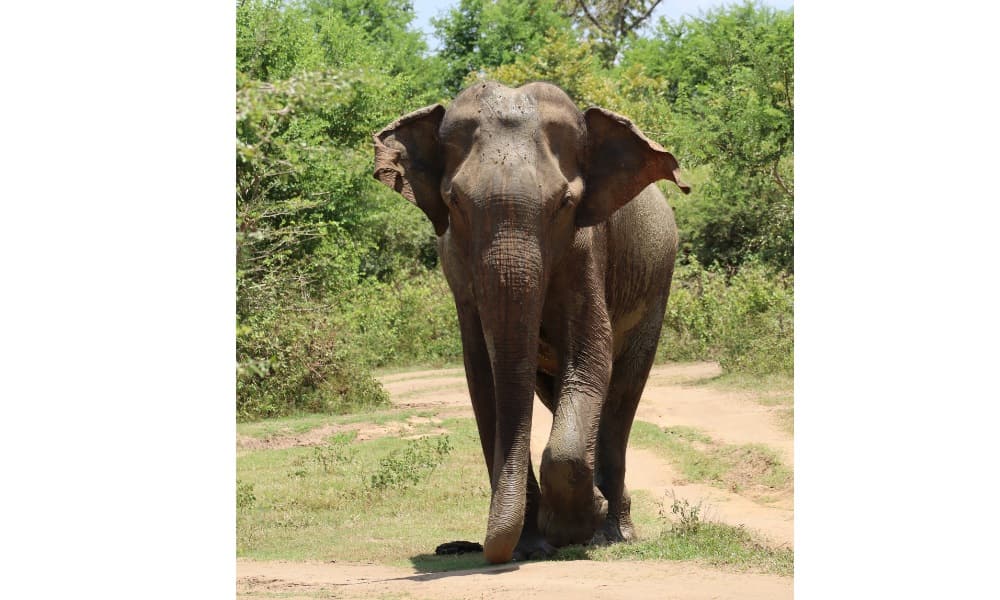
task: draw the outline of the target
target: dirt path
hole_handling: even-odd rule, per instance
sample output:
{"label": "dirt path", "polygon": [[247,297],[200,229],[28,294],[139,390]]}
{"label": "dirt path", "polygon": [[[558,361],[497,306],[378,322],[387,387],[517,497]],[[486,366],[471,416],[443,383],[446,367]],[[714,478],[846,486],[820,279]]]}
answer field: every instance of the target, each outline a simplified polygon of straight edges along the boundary
{"label": "dirt path", "polygon": [[[690,383],[720,374],[719,367],[713,363],[697,363],[682,365],[665,365],[654,367],[635,418],[663,426],[684,425],[699,429],[717,441],[734,444],[759,443],[774,449],[788,466],[792,465],[792,436],[777,427],[772,410],[755,403],[748,395],[723,392],[704,387],[692,387]],[[708,485],[686,482],[673,466],[650,451],[630,446],[626,458],[626,486],[631,490],[645,490],[655,498],[662,498],[671,491],[680,499],[686,499],[692,504],[702,503],[709,519],[736,526],[742,525],[760,534],[775,545],[793,546],[793,516],[791,495],[779,497],[773,502],[762,504],[740,495]],[[538,466],[552,425],[551,415],[536,397],[533,413],[532,434],[532,461]]]}
{"label": "dirt path", "polygon": [[532,562],[441,573],[420,574],[411,569],[381,566],[314,562],[263,562],[238,560],[238,597],[298,599],[333,598],[353,599],[358,598],[480,599],[521,600],[526,598],[573,599],[600,597],[607,600],[646,598],[669,600],[705,600],[712,599],[777,600],[792,597],[792,578],[769,575],[721,572],[685,562],[633,562],[623,563],[588,561]]}
{"label": "dirt path", "polygon": [[[412,569],[380,566],[314,562],[262,562],[238,560],[238,597],[325,598],[521,598],[542,595],[558,598],[592,597],[597,589],[602,598],[792,598],[792,577],[726,572],[684,562],[535,562],[437,574],[421,574]],[[721,391],[691,384],[720,373],[714,363],[657,366],[653,370],[635,418],[662,426],[684,425],[698,429],[717,441],[732,444],[758,443],[773,448],[788,466],[793,464],[793,435],[779,428],[772,408],[760,405],[748,394]],[[686,482],[672,465],[648,450],[630,447],[627,460],[626,483],[631,490],[644,490],[659,499],[671,492],[693,504],[701,502],[708,519],[752,529],[775,545],[793,546],[793,505],[791,492],[764,503],[708,485]],[[439,416],[472,415],[462,368],[401,373],[380,378],[398,407],[433,409]],[[532,428],[532,457],[537,469],[551,426],[551,416],[536,398]]]}

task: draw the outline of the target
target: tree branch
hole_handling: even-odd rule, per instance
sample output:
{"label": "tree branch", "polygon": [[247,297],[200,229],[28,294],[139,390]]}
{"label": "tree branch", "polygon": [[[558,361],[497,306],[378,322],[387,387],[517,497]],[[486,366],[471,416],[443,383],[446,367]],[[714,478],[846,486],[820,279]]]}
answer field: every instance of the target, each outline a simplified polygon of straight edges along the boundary
{"label": "tree branch", "polygon": [[599,31],[607,35],[608,33],[607,29],[592,15],[589,9],[583,0],[576,0],[577,6],[582,9],[587,17],[594,25]]}
{"label": "tree branch", "polygon": [[633,30],[640,24],[650,16],[653,11],[663,0],[653,0],[647,11],[640,17],[631,22],[629,27],[629,31]]}
{"label": "tree branch", "polygon": [[775,181],[779,186],[788,196],[793,198],[794,196],[793,192],[787,187],[780,175],[778,171],[778,165],[777,160],[772,166],[772,176]]}

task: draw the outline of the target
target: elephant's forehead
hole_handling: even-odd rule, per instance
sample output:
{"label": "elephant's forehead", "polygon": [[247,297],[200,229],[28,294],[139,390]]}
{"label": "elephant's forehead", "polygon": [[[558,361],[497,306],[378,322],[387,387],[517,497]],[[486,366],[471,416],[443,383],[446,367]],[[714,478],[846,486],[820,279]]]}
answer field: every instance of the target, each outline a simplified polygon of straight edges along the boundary
{"label": "elephant's forehead", "polygon": [[539,119],[538,102],[532,95],[497,84],[493,85],[481,84],[467,90],[456,99],[447,111],[444,125],[463,126],[481,126],[499,125],[506,128],[518,128],[524,126],[537,126]]}
{"label": "elephant's forehead", "polygon": [[533,83],[514,89],[495,82],[483,82],[466,89],[455,100],[447,110],[442,127],[443,134],[454,131],[482,128],[526,133],[537,131],[541,126],[562,122],[571,127],[575,127],[582,122],[582,116],[562,90],[550,84]]}

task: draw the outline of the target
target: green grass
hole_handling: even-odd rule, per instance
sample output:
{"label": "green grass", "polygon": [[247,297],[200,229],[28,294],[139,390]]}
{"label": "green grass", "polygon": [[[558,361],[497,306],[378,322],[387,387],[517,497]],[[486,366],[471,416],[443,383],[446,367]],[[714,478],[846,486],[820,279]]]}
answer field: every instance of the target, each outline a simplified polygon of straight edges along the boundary
{"label": "green grass", "polygon": [[[237,458],[237,476],[244,492],[249,489],[255,500],[237,512],[237,556],[260,559],[371,561],[392,564],[407,564],[408,558],[430,552],[443,541],[481,538],[489,505],[489,486],[473,419],[452,419],[444,422],[451,448],[444,461],[415,484],[395,487],[390,476],[388,488],[372,490],[372,477],[395,450],[397,458],[416,442],[390,437],[350,443],[351,459],[343,462],[330,461],[328,471],[315,457],[317,449],[300,447],[249,452]],[[400,469],[399,464],[390,462],[389,469]]]}
{"label": "green grass", "polygon": [[787,548],[773,549],[761,543],[744,529],[717,523],[702,523],[694,533],[680,533],[667,528],[657,537],[628,544],[619,544],[593,550],[592,558],[599,560],[700,560],[714,566],[723,566],[743,570],[749,570],[788,576],[793,574],[793,550]]}
{"label": "green grass", "polygon": [[[767,573],[788,576],[793,574],[794,551],[787,548],[771,548],[743,528],[717,523],[700,521],[697,516],[687,528],[679,528],[666,519],[661,506],[646,491],[636,491],[632,496],[633,518],[639,539],[635,542],[598,547],[577,545],[560,548],[551,560],[581,560],[612,561],[647,560],[698,561],[712,566],[744,571]],[[420,571],[447,571],[480,568],[488,564],[479,553],[456,556],[436,556],[430,553],[411,557],[411,564]]]}
{"label": "green grass", "polygon": [[771,548],[745,529],[701,520],[700,507],[692,507],[685,502],[673,501],[680,510],[668,518],[670,511],[641,490],[633,494],[633,515],[639,539],[632,542],[601,547],[571,546],[559,549],[554,560],[588,560],[609,561],[632,560],[690,560],[702,562],[716,567],[789,576],[793,574],[793,550],[785,548]]}
{"label": "green grass", "polygon": [[758,444],[732,445],[719,443],[702,433],[687,427],[662,428],[647,422],[636,420],[633,425],[630,442],[640,447],[649,448],[675,465],[689,481],[706,482],[731,491],[758,491],[763,488],[769,491],[786,489],[792,483],[792,472],[780,460],[773,450]]}
{"label": "green grass", "polygon": [[[436,545],[453,540],[483,540],[491,496],[475,424],[471,418],[451,418],[435,426],[446,428],[449,451],[437,451],[439,436],[416,441],[390,436],[359,442],[351,431],[338,433],[319,446],[241,451],[237,458],[237,556],[259,560],[334,560],[412,566],[423,572],[479,568],[487,565],[481,554],[433,556]],[[632,510],[639,541],[605,547],[572,547],[561,549],[555,559],[626,560],[700,560],[712,565],[786,575],[792,573],[792,550],[768,548],[742,529],[706,522],[695,530],[678,532],[663,514],[662,502],[641,489],[632,493]],[[790,483],[790,472],[759,447],[720,445],[698,430],[680,427],[665,430],[637,420],[632,432],[633,443],[651,448],[679,465],[686,478],[724,485],[745,464],[768,467],[752,472],[752,485],[781,487]],[[304,415],[238,425],[241,435],[263,436],[300,433],[329,424],[401,422],[412,416],[433,417],[434,411],[396,410],[345,416]]]}

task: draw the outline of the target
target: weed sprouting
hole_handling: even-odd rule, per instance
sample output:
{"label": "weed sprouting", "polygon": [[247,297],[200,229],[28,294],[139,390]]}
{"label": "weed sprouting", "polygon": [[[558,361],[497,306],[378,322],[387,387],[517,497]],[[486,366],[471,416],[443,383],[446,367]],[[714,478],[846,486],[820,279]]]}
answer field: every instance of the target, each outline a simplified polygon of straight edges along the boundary
{"label": "weed sprouting", "polygon": [[392,489],[405,489],[429,476],[453,449],[447,436],[437,437],[434,443],[429,437],[411,441],[404,449],[394,451],[379,461],[378,469],[372,474],[367,491],[378,493]]}
{"label": "weed sprouting", "polygon": [[[671,523],[670,532],[677,535],[692,535],[697,533],[702,524],[702,502],[693,505],[686,499],[678,499],[672,490],[670,494],[672,500],[670,512],[677,519]],[[659,512],[661,517],[668,518],[662,506]]]}
{"label": "weed sprouting", "polygon": [[356,450],[349,446],[355,434],[353,431],[347,434],[339,434],[326,444],[313,447],[312,461],[320,465],[325,473],[329,474],[335,465],[350,463],[356,454]]}
{"label": "weed sprouting", "polygon": [[240,512],[246,511],[252,508],[256,500],[254,493],[254,487],[252,483],[237,481],[237,488],[236,501],[237,511]]}

